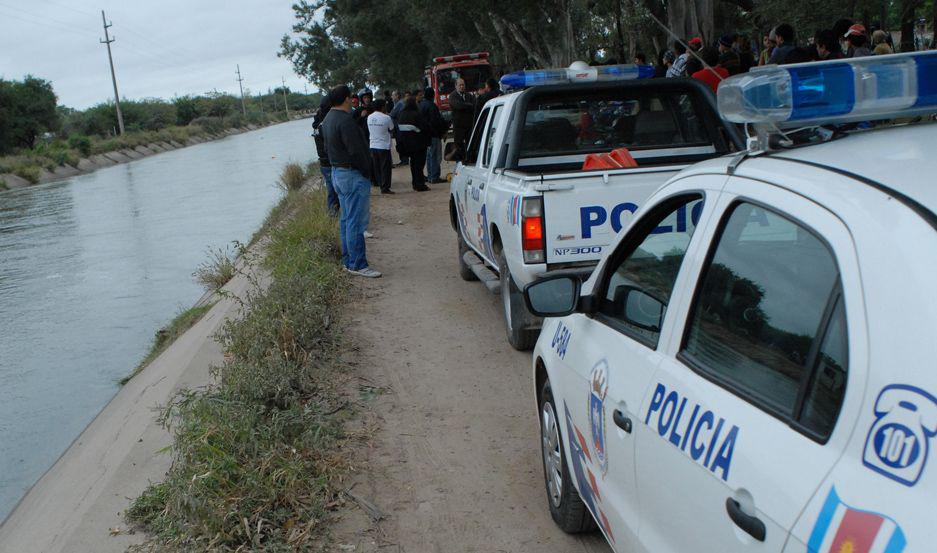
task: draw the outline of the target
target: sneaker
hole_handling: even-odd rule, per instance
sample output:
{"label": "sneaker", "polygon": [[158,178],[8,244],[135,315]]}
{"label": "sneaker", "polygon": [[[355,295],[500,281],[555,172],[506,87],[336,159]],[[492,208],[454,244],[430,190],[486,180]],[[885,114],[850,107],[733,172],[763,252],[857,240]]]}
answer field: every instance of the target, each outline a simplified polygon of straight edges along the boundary
{"label": "sneaker", "polygon": [[348,270],[352,274],[368,278],[380,278],[382,275],[382,273],[373,269],[369,267],[364,268],[359,270]]}
{"label": "sneaker", "polygon": [[430,184],[441,184],[449,182],[445,179],[441,178],[438,178],[431,181],[430,180]]}
{"label": "sneaker", "polygon": [[430,190],[428,186],[422,185],[416,185],[418,186],[413,186],[413,190],[419,192],[429,191]]}
{"label": "sneaker", "polygon": [[388,189],[389,190],[381,190],[380,194],[387,194],[391,195],[396,193],[392,190]]}
{"label": "sneaker", "polygon": [[364,238],[369,239],[374,238],[375,235],[372,233],[366,230],[363,234]]}

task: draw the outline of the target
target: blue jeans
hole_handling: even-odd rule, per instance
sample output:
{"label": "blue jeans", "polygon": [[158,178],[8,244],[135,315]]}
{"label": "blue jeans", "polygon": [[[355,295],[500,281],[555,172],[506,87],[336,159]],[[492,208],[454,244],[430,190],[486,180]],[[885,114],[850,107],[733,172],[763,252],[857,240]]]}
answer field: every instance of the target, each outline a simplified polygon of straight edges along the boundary
{"label": "blue jeans", "polygon": [[339,214],[340,209],[338,196],[332,182],[332,168],[329,166],[320,166],[320,170],[327,189],[327,206],[329,214],[335,216]]}
{"label": "blue jeans", "polygon": [[334,188],[338,196],[341,208],[340,228],[342,252],[342,261],[345,267],[351,270],[360,270],[368,267],[366,256],[365,240],[363,234],[366,229],[370,219],[369,209],[371,185],[370,180],[366,178],[357,170],[339,167],[332,167],[332,179]]}
{"label": "blue jeans", "polygon": [[434,181],[439,180],[441,176],[441,139],[434,137],[431,142],[431,145],[428,147],[426,160],[427,180],[431,182]]}

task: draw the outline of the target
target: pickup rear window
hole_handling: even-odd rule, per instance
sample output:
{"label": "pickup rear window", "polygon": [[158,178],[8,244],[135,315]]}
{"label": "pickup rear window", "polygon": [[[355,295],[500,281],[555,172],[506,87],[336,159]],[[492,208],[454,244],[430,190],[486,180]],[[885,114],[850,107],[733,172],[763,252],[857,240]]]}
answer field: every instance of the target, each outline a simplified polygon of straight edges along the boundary
{"label": "pickup rear window", "polygon": [[518,158],[536,158],[536,163],[551,162],[543,158],[562,156],[584,156],[589,153],[604,152],[623,147],[637,153],[640,164],[640,150],[656,150],[655,154],[668,154],[659,150],[694,147],[715,151],[694,98],[687,92],[670,91],[609,89],[587,94],[547,96],[533,99],[527,106]]}

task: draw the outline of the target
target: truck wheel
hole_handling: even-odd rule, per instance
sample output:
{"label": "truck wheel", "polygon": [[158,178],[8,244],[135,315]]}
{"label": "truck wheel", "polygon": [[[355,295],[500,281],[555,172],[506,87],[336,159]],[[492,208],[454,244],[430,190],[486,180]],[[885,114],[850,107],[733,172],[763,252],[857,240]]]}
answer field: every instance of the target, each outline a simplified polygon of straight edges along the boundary
{"label": "truck wheel", "polygon": [[522,293],[515,284],[504,256],[503,251],[499,251],[496,256],[500,277],[500,292],[502,299],[507,338],[511,346],[517,350],[524,351],[532,349],[536,342],[539,335],[539,328],[528,328],[535,323],[535,318],[527,310]]}
{"label": "truck wheel", "polygon": [[572,483],[566,460],[564,444],[549,379],[544,384],[541,394],[540,413],[542,456],[546,489],[551,516],[558,526],[567,533],[580,533],[594,530],[597,526],[586,506]]}
{"label": "truck wheel", "polygon": [[458,250],[459,272],[461,278],[466,281],[476,281],[478,278],[469,265],[464,262],[464,254],[470,250],[461,233],[461,231],[457,231],[458,241]]}

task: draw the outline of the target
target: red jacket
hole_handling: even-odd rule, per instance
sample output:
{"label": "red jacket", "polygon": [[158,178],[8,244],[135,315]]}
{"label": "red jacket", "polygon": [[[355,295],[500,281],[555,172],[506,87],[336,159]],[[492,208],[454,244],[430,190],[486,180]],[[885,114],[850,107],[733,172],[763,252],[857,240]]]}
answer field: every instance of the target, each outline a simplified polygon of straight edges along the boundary
{"label": "red jacket", "polygon": [[[716,66],[711,69],[705,68],[691,75],[694,78],[702,81],[705,83],[716,93],[718,86],[723,78],[727,78],[729,74],[728,70],[720,66]],[[718,78],[713,72],[714,70],[719,76]]]}

